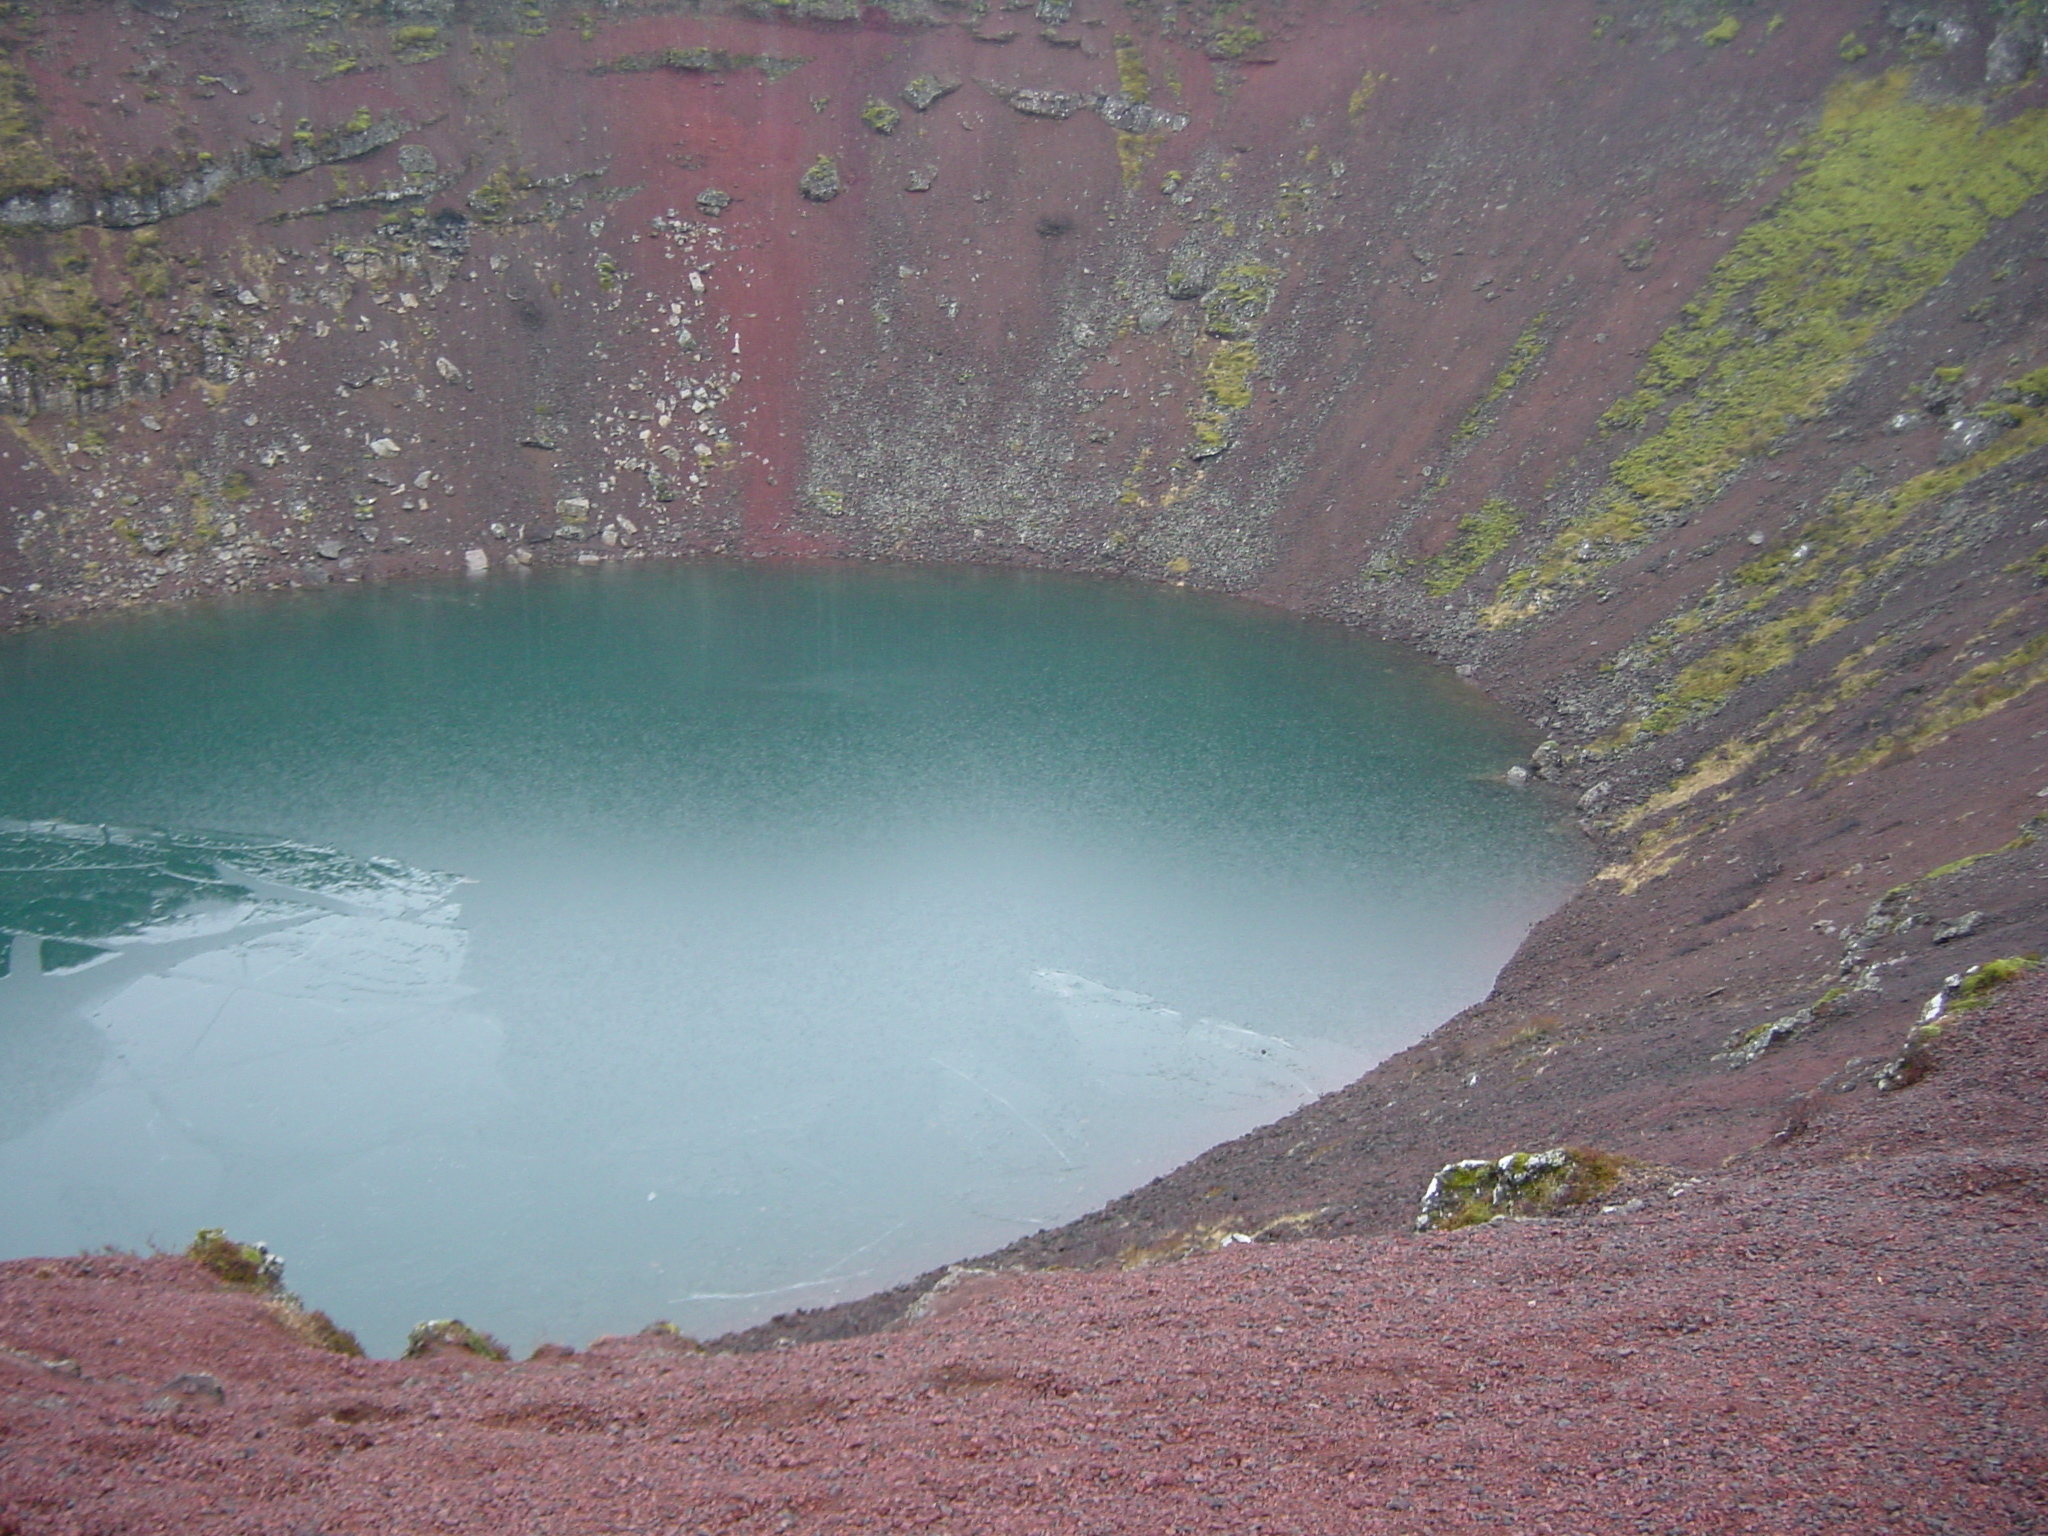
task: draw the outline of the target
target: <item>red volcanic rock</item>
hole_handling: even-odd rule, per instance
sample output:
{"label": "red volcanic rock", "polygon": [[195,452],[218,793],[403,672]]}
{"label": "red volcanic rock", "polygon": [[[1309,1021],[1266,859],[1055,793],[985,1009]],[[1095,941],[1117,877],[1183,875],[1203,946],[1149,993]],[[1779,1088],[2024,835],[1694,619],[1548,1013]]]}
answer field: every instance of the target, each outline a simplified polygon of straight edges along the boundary
{"label": "red volcanic rock", "polygon": [[925,1319],[871,1337],[744,1355],[704,1353],[660,1330],[517,1363],[346,1360],[293,1343],[262,1304],[181,1258],[98,1255],[0,1265],[0,1529],[15,1535],[175,1532],[1054,1532],[2000,1532],[2038,1529],[2047,1515],[2047,1311],[2038,1279],[2048,1180],[2038,1132],[2048,1107],[2048,984],[2020,982],[2001,1003],[1952,1019],[1916,1087],[1879,1094],[1857,1070],[1805,1103],[1779,1135],[1715,1168],[1655,1176],[1637,1196],[1580,1218],[1502,1222],[1449,1234],[1235,1245],[1198,1259],[1121,1272],[991,1274],[954,1286]]}

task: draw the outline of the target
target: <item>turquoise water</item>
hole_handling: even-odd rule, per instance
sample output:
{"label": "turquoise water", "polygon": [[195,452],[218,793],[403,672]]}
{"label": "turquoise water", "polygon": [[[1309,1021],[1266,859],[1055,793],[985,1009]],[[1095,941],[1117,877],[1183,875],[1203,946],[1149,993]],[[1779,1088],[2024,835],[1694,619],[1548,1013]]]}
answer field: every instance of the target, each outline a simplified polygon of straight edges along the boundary
{"label": "turquoise water", "polygon": [[1500,772],[1528,746],[1513,723],[1442,669],[1351,634],[1199,594],[1020,573],[682,565],[347,590],[120,617],[0,640],[0,933],[12,934],[0,988],[0,1256],[185,1243],[202,1224],[278,1249],[293,1285],[384,1354],[421,1318],[458,1315],[520,1349],[668,1320],[700,1336],[859,1294],[1073,1216],[1350,1078],[1484,993],[1514,945],[1580,874],[1578,843]]}

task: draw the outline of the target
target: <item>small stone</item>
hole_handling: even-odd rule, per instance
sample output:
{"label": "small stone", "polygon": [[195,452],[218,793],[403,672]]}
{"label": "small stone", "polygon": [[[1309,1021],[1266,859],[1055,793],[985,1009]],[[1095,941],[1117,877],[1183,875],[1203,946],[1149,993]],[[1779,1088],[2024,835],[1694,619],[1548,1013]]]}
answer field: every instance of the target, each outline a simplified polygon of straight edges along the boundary
{"label": "small stone", "polygon": [[960,89],[960,81],[943,79],[929,75],[920,75],[907,84],[901,92],[902,99],[920,113],[925,112],[940,99]]}
{"label": "small stone", "polygon": [[143,1404],[144,1412],[164,1412],[191,1407],[219,1406],[225,1403],[225,1391],[216,1377],[200,1373],[186,1373],[173,1378],[159,1389],[158,1393]]}
{"label": "small stone", "polygon": [[1177,262],[1168,272],[1165,279],[1165,291],[1169,298],[1183,301],[1199,299],[1209,291],[1210,275],[1206,261],[1195,258],[1182,262]]}
{"label": "small stone", "polygon": [[1936,454],[1937,464],[1948,464],[1958,462],[1975,454],[2006,430],[2004,422],[1978,417],[1971,417],[1955,422],[1947,431]]}
{"label": "small stone", "polygon": [[328,540],[320,543],[315,547],[315,552],[318,557],[325,560],[340,560],[342,552],[342,546],[338,540]]}
{"label": "small stone", "polygon": [[1526,765],[1516,764],[1507,768],[1505,776],[1510,783],[1518,785],[1526,784],[1531,776],[1530,770]]}
{"label": "small stone", "polygon": [[1040,89],[1019,89],[1005,93],[1005,98],[1011,107],[1022,114],[1058,120],[1070,119],[1085,103],[1085,98],[1067,93]]}
{"label": "small stone", "polygon": [[376,457],[384,458],[395,457],[402,452],[400,444],[388,437],[381,437],[371,440],[368,445],[369,449]]}
{"label": "small stone", "polygon": [[481,576],[488,572],[490,562],[488,553],[483,548],[471,548],[464,552],[465,571],[471,576]]}
{"label": "small stone", "polygon": [[699,193],[695,200],[699,212],[709,217],[716,217],[722,214],[734,200],[731,194],[716,188],[709,188]]}
{"label": "small stone", "polygon": [[1985,917],[1983,911],[1971,911],[1937,930],[1931,942],[1938,945],[1969,937],[1977,932]]}
{"label": "small stone", "polygon": [[437,356],[434,365],[438,374],[445,380],[451,382],[459,381],[462,377],[462,370],[451,360],[444,356]]}
{"label": "small stone", "polygon": [[1766,536],[1761,532],[1752,532],[1746,536],[1746,542],[1752,546],[1762,546],[1766,541]]}

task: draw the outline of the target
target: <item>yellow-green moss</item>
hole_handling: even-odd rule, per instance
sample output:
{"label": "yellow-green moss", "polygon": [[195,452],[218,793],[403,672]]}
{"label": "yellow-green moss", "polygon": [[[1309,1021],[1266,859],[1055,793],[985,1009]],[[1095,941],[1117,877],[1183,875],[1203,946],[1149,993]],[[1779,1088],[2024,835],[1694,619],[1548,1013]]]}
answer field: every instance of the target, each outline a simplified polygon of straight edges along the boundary
{"label": "yellow-green moss", "polygon": [[[1737,241],[1676,324],[1654,346],[1632,393],[1609,410],[1602,424],[1612,430],[1640,428],[1662,414],[1655,431],[1612,463],[1609,480],[1583,515],[1562,529],[1521,583],[1488,616],[1497,624],[1529,615],[1546,589],[1584,583],[1603,562],[1719,491],[1748,458],[1818,412],[1852,372],[1859,353],[1946,274],[1999,218],[2008,217],[2048,182],[2048,111],[2035,110],[1988,128],[1977,104],[1915,100],[1907,70],[1845,83],[1832,90],[1800,178]],[[1589,542],[1596,560],[1576,558]]]}
{"label": "yellow-green moss", "polygon": [[1478,435],[1484,429],[1486,412],[1514,388],[1544,350],[1547,343],[1544,330],[1548,320],[1547,311],[1537,315],[1512,345],[1505,363],[1482,396],[1470,409],[1454,434],[1454,441],[1462,441]]}
{"label": "yellow-green moss", "polygon": [[46,382],[76,388],[90,387],[110,380],[123,350],[113,317],[96,294],[90,276],[84,271],[61,270],[57,276],[44,277],[20,270],[0,270],[0,353],[11,367]]}
{"label": "yellow-green moss", "polygon": [[1235,339],[1249,334],[1271,306],[1283,275],[1279,268],[1255,261],[1243,261],[1224,267],[1202,299],[1205,328],[1210,335],[1225,339]]}
{"label": "yellow-green moss", "polygon": [[1836,778],[1913,755],[1968,723],[1996,711],[2048,681],[2048,631],[2040,632],[1998,658],[1971,667],[1928,701],[1912,723],[1830,766],[1824,778]]}
{"label": "yellow-green moss", "polygon": [[1848,625],[1847,604],[1865,582],[1864,572],[1853,572],[1834,587],[1780,618],[1758,624],[1731,642],[1713,650],[1680,671],[1645,718],[1623,733],[1627,737],[1666,732],[1694,717],[1720,707],[1739,687],[1787,665],[1803,651]]}
{"label": "yellow-green moss", "polygon": [[396,28],[392,35],[394,57],[401,63],[418,63],[430,61],[446,52],[446,44],[438,27],[429,25],[410,25]]}
{"label": "yellow-green moss", "polygon": [[484,222],[500,220],[510,212],[514,202],[524,190],[523,179],[514,166],[507,164],[494,171],[467,195],[466,202],[471,212]]}
{"label": "yellow-green moss", "polygon": [[1250,378],[1257,361],[1256,345],[1248,341],[1225,342],[1217,348],[1205,373],[1204,396],[1211,403],[1225,410],[1241,410],[1251,403]]}
{"label": "yellow-green moss", "polygon": [[1741,28],[1740,20],[1731,15],[1722,18],[1717,24],[1701,35],[1700,41],[1711,46],[1723,46],[1733,41],[1739,33]]}
{"label": "yellow-green moss", "polygon": [[13,44],[0,57],[0,190],[9,193],[42,190],[59,185],[65,178],[39,135],[40,115],[30,79],[12,58]]}
{"label": "yellow-green moss", "polygon": [[1349,98],[1348,114],[1354,121],[1363,114],[1372,99],[1389,78],[1386,72],[1366,71]]}
{"label": "yellow-green moss", "polygon": [[688,48],[671,48],[626,55],[591,66],[589,73],[598,75],[668,69],[685,73],[723,73],[753,69],[775,82],[810,61],[807,56],[786,57],[737,53],[699,46]]}
{"label": "yellow-green moss", "polygon": [[1122,182],[1126,190],[1134,190],[1141,182],[1146,164],[1163,141],[1165,135],[1158,133],[1141,134],[1118,130],[1115,140]]}
{"label": "yellow-green moss", "polygon": [[2021,955],[1996,959],[1982,963],[1965,972],[1954,991],[1949,1008],[1950,1013],[1966,1011],[1984,1006],[1997,990],[2037,967],[2041,961],[2039,955]]}
{"label": "yellow-green moss", "polygon": [[1423,588],[1430,596],[1441,597],[1452,594],[1510,544],[1521,528],[1522,517],[1506,500],[1496,497],[1485,500],[1478,509],[1462,518],[1452,542],[1424,567]]}
{"label": "yellow-green moss", "polygon": [[[1663,646],[1689,634],[1750,621],[1783,595],[1824,584],[1824,590],[1791,613],[1755,626],[1749,633],[1714,650],[1684,669],[1648,716],[1616,732],[1611,744],[1619,745],[1644,734],[1658,734],[1720,704],[1743,684],[1787,664],[1803,648],[1841,629],[1843,604],[1857,589],[1892,570],[1899,558],[1897,551],[1858,563],[1854,558],[1905,523],[1918,508],[1945,500],[1991,469],[2048,445],[2048,409],[2012,406],[2017,425],[1965,460],[1921,473],[1886,494],[1859,498],[1839,493],[1823,503],[1821,514],[1788,537],[1779,547],[1743,564],[1702,604],[1669,620],[1656,640]],[[1919,748],[1889,739],[1875,754]]]}
{"label": "yellow-green moss", "polygon": [[1194,431],[1194,457],[1211,457],[1229,445],[1230,418],[1251,404],[1251,378],[1259,360],[1255,344],[1248,339],[1222,342],[1212,355],[1204,372],[1201,402],[1190,415]]}
{"label": "yellow-green moss", "polygon": [[861,119],[869,128],[882,135],[892,134],[903,118],[900,110],[878,98],[870,97],[860,113]]}
{"label": "yellow-green moss", "polygon": [[509,1360],[509,1351],[496,1338],[457,1319],[423,1321],[409,1332],[403,1359],[429,1358],[448,1349],[460,1350],[486,1360],[501,1362]]}
{"label": "yellow-green moss", "polygon": [[1211,39],[1208,50],[1212,56],[1224,59],[1235,60],[1257,49],[1267,41],[1267,36],[1260,28],[1248,24],[1228,28],[1217,32]]}
{"label": "yellow-green moss", "polygon": [[1856,62],[1867,56],[1870,50],[1867,45],[1861,42],[1856,33],[1852,31],[1844,36],[1837,48],[1838,56],[1845,62]]}
{"label": "yellow-green moss", "polygon": [[1125,95],[1140,103],[1149,102],[1151,94],[1151,83],[1143,55],[1133,39],[1126,35],[1119,35],[1115,41],[1115,52],[1119,89]]}
{"label": "yellow-green moss", "polygon": [[225,1283],[238,1289],[267,1293],[276,1291],[281,1286],[283,1269],[280,1261],[260,1244],[243,1244],[228,1238],[222,1228],[199,1229],[185,1256],[204,1266]]}
{"label": "yellow-green moss", "polygon": [[1972,853],[1929,870],[1919,879],[1924,882],[1948,878],[1963,872],[1985,860],[2032,846],[2037,840],[2033,833],[2024,832],[2001,846]]}

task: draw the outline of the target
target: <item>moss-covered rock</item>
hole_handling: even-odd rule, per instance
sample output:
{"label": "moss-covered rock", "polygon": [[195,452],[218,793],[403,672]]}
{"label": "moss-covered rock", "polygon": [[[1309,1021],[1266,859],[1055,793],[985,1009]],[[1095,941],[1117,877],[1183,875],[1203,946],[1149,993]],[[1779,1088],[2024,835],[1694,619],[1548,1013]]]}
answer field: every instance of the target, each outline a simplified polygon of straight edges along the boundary
{"label": "moss-covered rock", "polygon": [[457,1319],[438,1319],[420,1323],[410,1331],[402,1358],[410,1360],[426,1359],[449,1353],[464,1353],[486,1360],[503,1362],[510,1359],[509,1351],[496,1338]]}
{"label": "moss-covered rock", "polygon": [[819,203],[828,202],[840,195],[844,187],[836,160],[828,155],[820,155],[799,179],[798,190],[805,199]]}
{"label": "moss-covered rock", "polygon": [[1624,1169],[1625,1159],[1590,1147],[1559,1147],[1540,1152],[1514,1152],[1495,1160],[1465,1160],[1444,1166],[1426,1187],[1414,1228],[1420,1232],[1447,1231],[1485,1223],[1503,1216],[1523,1217],[1552,1215],[1595,1201],[1612,1189]]}

